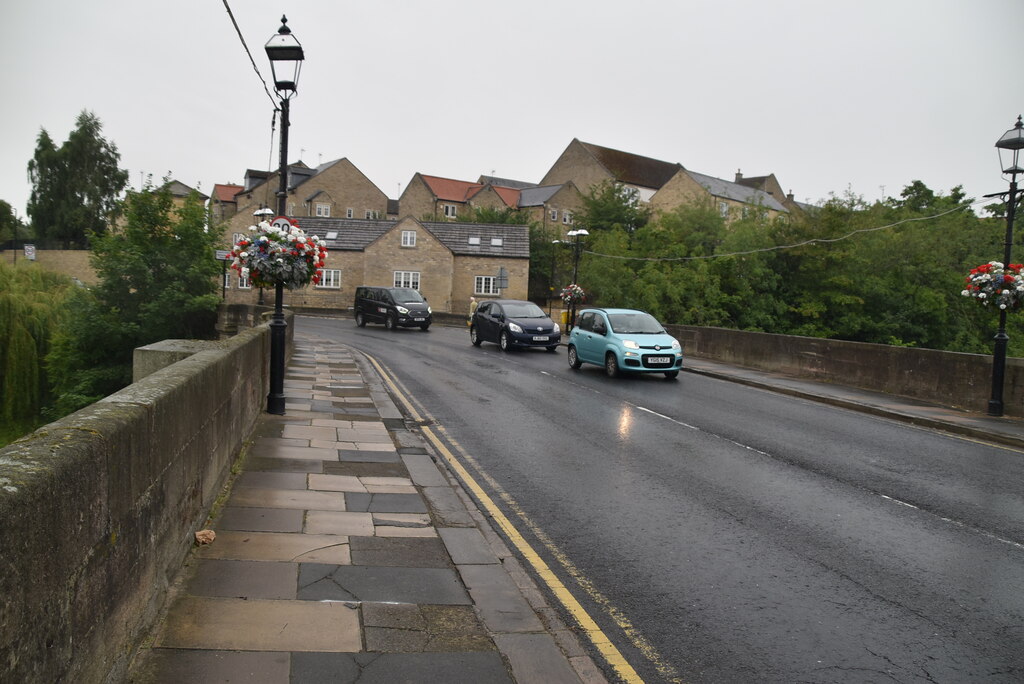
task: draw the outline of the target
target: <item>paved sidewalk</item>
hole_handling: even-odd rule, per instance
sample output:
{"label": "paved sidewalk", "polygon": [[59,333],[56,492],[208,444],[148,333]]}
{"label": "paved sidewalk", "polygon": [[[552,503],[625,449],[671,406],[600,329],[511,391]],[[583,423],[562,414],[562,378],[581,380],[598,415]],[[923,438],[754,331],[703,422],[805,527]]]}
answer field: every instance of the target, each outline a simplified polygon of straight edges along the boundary
{"label": "paved sidewalk", "polygon": [[410,432],[374,372],[360,356],[325,339],[296,334],[294,355],[286,373],[287,416],[262,415],[250,450],[213,525],[215,542],[195,549],[176,583],[167,613],[134,665],[129,681],[169,683],[238,682],[274,684],[399,682],[576,684],[607,681],[462,489],[431,457],[417,434]]}

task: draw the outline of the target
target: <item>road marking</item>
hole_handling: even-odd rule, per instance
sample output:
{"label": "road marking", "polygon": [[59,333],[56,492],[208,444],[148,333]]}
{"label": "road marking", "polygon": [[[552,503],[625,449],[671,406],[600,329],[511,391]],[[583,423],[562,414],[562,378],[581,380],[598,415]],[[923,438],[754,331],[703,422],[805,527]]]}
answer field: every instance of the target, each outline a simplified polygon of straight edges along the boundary
{"label": "road marking", "polygon": [[[443,457],[445,461],[471,491],[557,599],[577,623],[590,641],[622,681],[632,684],[642,684],[643,680],[583,607],[483,488],[448,448],[444,441],[427,425],[398,381],[373,357],[362,351],[394,393],[418,423],[424,434]],[[626,633],[635,646],[648,657],[667,681],[680,682],[673,666],[663,663],[656,651],[618,610],[614,608],[530,520],[510,496],[501,489],[450,436],[444,433],[444,438],[470,462],[500,496],[516,513],[586,592],[600,604]],[[443,427],[437,426],[438,432],[444,432]]]}

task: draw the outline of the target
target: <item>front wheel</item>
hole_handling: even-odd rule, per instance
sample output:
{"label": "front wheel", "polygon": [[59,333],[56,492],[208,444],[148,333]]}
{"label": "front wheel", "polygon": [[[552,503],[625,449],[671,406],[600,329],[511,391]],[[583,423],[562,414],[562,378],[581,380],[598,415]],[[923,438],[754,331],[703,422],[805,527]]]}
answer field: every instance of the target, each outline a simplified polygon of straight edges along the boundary
{"label": "front wheel", "polygon": [[393,314],[389,314],[385,320],[385,328],[392,331],[397,328],[397,317]]}
{"label": "front wheel", "polygon": [[422,331],[426,331],[429,329],[430,325],[431,324],[427,323],[421,325],[420,328]]}
{"label": "front wheel", "polygon": [[675,379],[677,378],[679,374],[679,370],[672,370],[670,371],[666,371],[665,373],[665,377],[670,380]]}
{"label": "front wheel", "polygon": [[507,352],[511,350],[512,344],[507,331],[501,331],[499,338],[499,345],[502,351]]}
{"label": "front wheel", "polygon": [[574,345],[569,345],[567,351],[567,355],[569,366],[574,370],[578,370],[582,365],[582,363],[578,357],[577,351]]}
{"label": "front wheel", "polygon": [[361,311],[355,314],[355,322],[358,327],[365,327],[366,321]]}
{"label": "front wheel", "polygon": [[606,356],[605,361],[605,367],[606,375],[611,378],[617,377],[620,372],[617,358],[613,352],[609,352]]}
{"label": "front wheel", "polygon": [[470,338],[472,345],[478,347],[482,344],[482,340],[479,335],[478,330],[476,326],[472,326],[470,329]]}

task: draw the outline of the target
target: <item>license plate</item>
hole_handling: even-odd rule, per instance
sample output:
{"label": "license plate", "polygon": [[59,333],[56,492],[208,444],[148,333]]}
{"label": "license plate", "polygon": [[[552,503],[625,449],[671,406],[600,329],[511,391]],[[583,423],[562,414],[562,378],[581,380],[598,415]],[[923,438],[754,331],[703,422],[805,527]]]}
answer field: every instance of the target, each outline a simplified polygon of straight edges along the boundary
{"label": "license plate", "polygon": [[653,356],[648,358],[648,363],[652,365],[656,365],[669,364],[673,361],[672,357]]}
{"label": "license plate", "polygon": [[549,340],[549,336],[533,336],[531,341],[538,342],[545,342]]}
{"label": "license plate", "polygon": [[421,322],[425,320],[425,318],[423,317],[418,317],[413,319],[415,323],[416,322]]}

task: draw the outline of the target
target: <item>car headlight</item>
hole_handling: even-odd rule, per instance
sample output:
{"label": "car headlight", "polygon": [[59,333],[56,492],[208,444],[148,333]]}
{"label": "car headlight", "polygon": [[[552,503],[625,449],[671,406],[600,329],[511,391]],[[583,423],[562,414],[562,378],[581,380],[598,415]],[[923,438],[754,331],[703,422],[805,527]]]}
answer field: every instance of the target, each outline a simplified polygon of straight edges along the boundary
{"label": "car headlight", "polygon": [[638,349],[640,348],[637,342],[629,339],[625,339],[621,341],[625,348],[632,349]]}
{"label": "car headlight", "polygon": [[556,335],[561,333],[560,332],[560,326],[556,323],[554,323],[552,333]]}
{"label": "car headlight", "polygon": [[673,341],[672,346],[673,350],[681,350],[681,345],[678,341],[678,340],[673,339]]}
{"label": "car headlight", "polygon": [[432,314],[432,310],[431,307],[428,306],[427,308],[427,312],[428,314]]}
{"label": "car headlight", "polygon": [[513,332],[519,334],[523,333],[523,328],[515,323],[510,322],[508,325],[509,329]]}
{"label": "car headlight", "polygon": [[408,315],[410,310],[406,308],[401,306],[396,306],[397,311],[401,314],[404,315]]}

